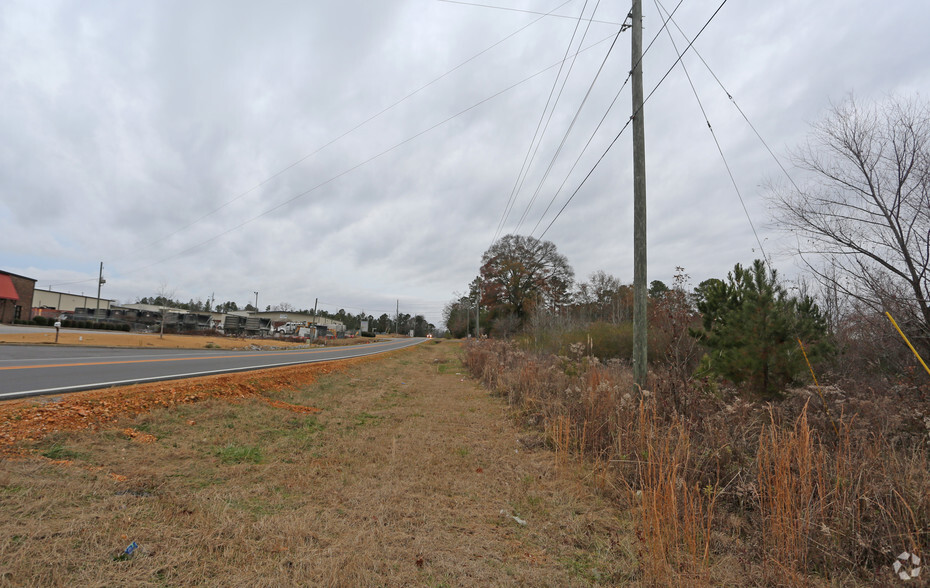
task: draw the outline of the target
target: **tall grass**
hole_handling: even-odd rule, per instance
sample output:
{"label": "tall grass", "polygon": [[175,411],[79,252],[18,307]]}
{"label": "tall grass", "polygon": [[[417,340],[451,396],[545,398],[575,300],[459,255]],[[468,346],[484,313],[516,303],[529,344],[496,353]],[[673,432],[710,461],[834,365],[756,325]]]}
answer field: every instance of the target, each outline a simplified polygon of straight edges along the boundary
{"label": "tall grass", "polygon": [[472,374],[481,379],[492,392],[502,396],[530,422],[539,423],[560,464],[584,458],[605,469],[605,493],[634,507],[641,562],[639,574],[648,583],[671,585],[768,583],[798,585],[818,582],[867,585],[891,580],[890,565],[902,550],[924,555],[930,545],[930,426],[919,417],[930,413],[929,402],[916,396],[905,401],[870,390],[846,391],[827,386],[822,396],[799,389],[777,404],[748,401],[734,391],[715,389],[713,395],[689,386],[677,374],[653,370],[646,392],[635,392],[628,368],[620,362],[603,362],[590,355],[591,346],[569,348],[568,355],[535,354],[501,342],[484,341],[467,346],[465,363]]}

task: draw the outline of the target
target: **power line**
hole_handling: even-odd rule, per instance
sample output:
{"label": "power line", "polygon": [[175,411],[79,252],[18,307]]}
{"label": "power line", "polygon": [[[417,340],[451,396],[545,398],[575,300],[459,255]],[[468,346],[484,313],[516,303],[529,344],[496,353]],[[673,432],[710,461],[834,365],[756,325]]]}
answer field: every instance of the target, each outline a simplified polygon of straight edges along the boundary
{"label": "power line", "polygon": [[[437,0],[437,1],[446,3],[493,9],[507,11],[534,14],[545,14],[545,16],[575,20],[576,17],[568,15],[561,15],[549,13],[545,13],[534,11],[509,7],[505,7],[461,1],[462,0]],[[592,19],[585,19],[589,22],[619,26],[621,23],[599,20],[594,20],[592,15]]]}
{"label": "power line", "polygon": [[[693,52],[697,55],[708,71],[746,122],[774,160],[789,181],[798,192],[801,191],[790,174],[762,136],[741,108],[732,95],[723,84],[716,74],[696,48],[692,48]],[[688,37],[674,19],[670,15],[669,19],[675,26],[684,38],[688,40]],[[658,6],[662,6],[661,1]],[[663,6],[661,10],[665,10]]]}
{"label": "power line", "polygon": [[[604,152],[600,157],[556,215],[539,238],[541,239],[549,230],[601,162],[632,121],[638,112],[633,113],[624,126],[608,146]],[[668,76],[672,70],[678,63],[684,54],[690,50],[693,44],[702,34],[724,6],[728,0],[722,0],[722,2],[702,27],[694,38],[690,42],[683,52],[676,60],[661,78],[654,88],[645,98],[643,102],[643,107]]]}
{"label": "power line", "polygon": [[[679,58],[678,60],[685,74],[709,130],[729,176],[762,254],[771,268],[771,263],[765,252],[761,239],[760,239],[733,173],[714,130],[710,122],[705,109],[690,75],[680,53],[670,30],[666,29],[671,43],[675,51]],[[658,0],[655,0],[656,7],[661,12],[665,9],[660,9]],[[672,19],[670,14],[667,19]]]}
{"label": "power line", "polygon": [[230,200],[166,235],[151,242],[144,246],[145,250],[162,242],[202,221],[263,186],[339,141],[355,131],[381,116],[464,66],[538,22],[555,11],[563,7],[573,0],[566,0],[547,13],[537,13],[543,15],[535,19],[470,57],[444,73],[423,85],[344,132],[313,151],[274,173]]}
{"label": "power line", "polygon": [[[530,235],[533,235],[569,179],[609,114],[613,108],[623,90],[629,82],[632,76],[632,68],[623,83],[615,95],[611,103],[589,137],[586,143],[560,185],[551,198],[549,203],[534,227]],[[642,58],[637,62],[637,66],[649,51],[668,24],[668,20],[664,20],[661,28],[652,38],[643,53]],[[684,0],[679,0],[671,14],[674,15],[680,7]]]}
{"label": "power line", "polygon": [[[559,65],[562,61],[553,64],[481,100],[474,104],[374,155],[365,160],[270,208],[226,230],[181,251],[126,273],[132,273],[141,271],[175,258],[214,241],[275,211],[299,199],[340,178],[431,131],[515,88]],[[612,37],[608,36],[587,47],[578,50],[575,55],[591,49]]]}
{"label": "power line", "polygon": [[97,277],[93,277],[87,279],[75,281],[66,282],[53,284],[49,284],[50,289],[54,287],[61,286],[69,285],[78,284],[95,281],[97,280]]}
{"label": "power line", "polygon": [[[574,116],[560,143],[552,157],[539,183],[516,226],[515,233],[519,231],[519,229],[538,197],[540,191],[548,176],[580,114],[581,111],[586,103],[594,84],[599,76],[607,59],[612,51],[620,34],[624,30],[622,26],[617,32],[613,42],[607,52],[597,73]],[[573,59],[572,66],[567,74],[560,91],[559,96],[561,96],[573,68],[575,62]],[[593,11],[596,13],[600,0]],[[590,23],[585,32],[585,36],[590,28]],[[550,121],[554,113],[554,108],[550,115]]]}
{"label": "power line", "polygon": [[[496,241],[507,220],[518,195],[529,172],[529,167],[534,159],[548,126],[562,92],[560,91],[545,126],[540,136],[540,128],[548,110],[565,62],[570,51],[588,1],[585,0],[585,4],[579,14],[559,70],[550,90],[547,100],[536,126],[533,137],[529,145],[519,172],[491,243]],[[579,45],[583,44],[583,38]],[[536,149],[532,148],[536,143]],[[565,79],[567,83],[568,74]],[[565,84],[563,81],[563,90]]]}
{"label": "power line", "polygon": [[[587,90],[581,103],[575,113],[569,126],[563,136],[561,141],[536,189],[532,199],[518,225],[517,230],[530,210],[530,206],[534,203],[540,192],[553,167],[578,119],[593,89],[595,84],[603,70],[605,65],[615,46],[620,34],[625,29],[621,28],[618,32],[611,46],[605,55],[600,66]],[[545,209],[530,234],[535,233],[542,219],[548,212],[555,198],[555,194]],[[616,100],[616,96],[595,129],[595,134],[606,117]]]}

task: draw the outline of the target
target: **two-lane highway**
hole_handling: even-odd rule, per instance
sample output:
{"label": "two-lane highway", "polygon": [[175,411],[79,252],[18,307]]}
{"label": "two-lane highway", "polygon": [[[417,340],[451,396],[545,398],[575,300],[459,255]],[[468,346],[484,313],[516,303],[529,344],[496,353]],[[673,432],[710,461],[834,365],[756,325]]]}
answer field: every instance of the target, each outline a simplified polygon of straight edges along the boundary
{"label": "two-lane highway", "polygon": [[216,374],[352,358],[381,353],[415,345],[422,342],[422,337],[340,347],[265,351],[195,350],[169,350],[0,345],[0,400],[33,395],[68,392],[155,381],[188,378]]}

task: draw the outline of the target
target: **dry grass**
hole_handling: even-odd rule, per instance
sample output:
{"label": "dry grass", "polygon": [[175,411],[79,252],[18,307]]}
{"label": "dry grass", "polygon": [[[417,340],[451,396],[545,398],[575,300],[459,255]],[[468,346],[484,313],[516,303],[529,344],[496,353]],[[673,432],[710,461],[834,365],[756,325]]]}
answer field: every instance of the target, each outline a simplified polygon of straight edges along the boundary
{"label": "dry grass", "polygon": [[830,386],[820,394],[798,389],[779,404],[753,402],[732,391],[691,388],[674,392],[670,387],[683,385],[681,378],[654,370],[648,392],[633,392],[628,369],[619,363],[606,365],[576,352],[568,357],[534,355],[497,341],[469,345],[466,364],[493,392],[509,399],[525,422],[537,424],[544,433],[559,465],[587,459],[603,481],[604,495],[633,508],[638,545],[637,574],[645,583],[660,585],[879,585],[897,581],[890,568],[897,554],[906,551],[926,556],[930,542],[930,398],[921,394],[878,393],[871,388],[849,393]]}
{"label": "dry grass", "polygon": [[[216,398],[158,408],[102,425],[99,430],[60,432],[19,446],[30,451],[27,458],[4,460],[0,466],[0,585],[200,585],[245,586],[316,585],[548,585],[625,584],[633,579],[635,547],[622,511],[589,491],[588,468],[555,468],[551,454],[508,420],[506,407],[465,376],[455,343],[428,344],[353,365],[350,370],[320,376],[314,384],[262,387],[262,397]],[[284,405],[322,408],[316,415],[286,410],[264,400],[269,398]],[[142,546],[132,557],[119,557],[132,540]]]}

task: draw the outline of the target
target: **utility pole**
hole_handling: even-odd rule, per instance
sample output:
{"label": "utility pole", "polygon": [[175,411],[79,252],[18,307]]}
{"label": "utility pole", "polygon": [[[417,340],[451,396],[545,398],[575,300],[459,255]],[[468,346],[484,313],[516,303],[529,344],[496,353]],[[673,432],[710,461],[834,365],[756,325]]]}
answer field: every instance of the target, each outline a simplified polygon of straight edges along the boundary
{"label": "utility pole", "polygon": [[642,49],[642,0],[633,0],[631,15],[632,25],[632,48],[631,52],[632,68],[633,155],[634,197],[634,275],[633,344],[633,371],[635,385],[641,390],[645,388],[647,371],[647,292],[646,181],[644,115],[643,108]]}
{"label": "utility pole", "polygon": [[318,336],[317,318],[318,298],[315,298],[313,317],[314,339],[315,340]]}
{"label": "utility pole", "polygon": [[259,310],[258,303],[258,296],[259,292],[257,291],[253,291],[255,295],[255,310],[257,314]]}
{"label": "utility pole", "polygon": [[396,302],[396,321],[395,319],[396,327],[396,335],[399,335],[399,298]]}
{"label": "utility pole", "polygon": [[480,276],[477,282],[476,312],[476,340],[480,340],[480,307],[481,287]]}
{"label": "utility pole", "polygon": [[103,263],[101,260],[98,281],[97,303],[94,317],[94,321],[96,322],[100,307],[100,302],[101,286],[106,282],[102,275],[103,267]]}

